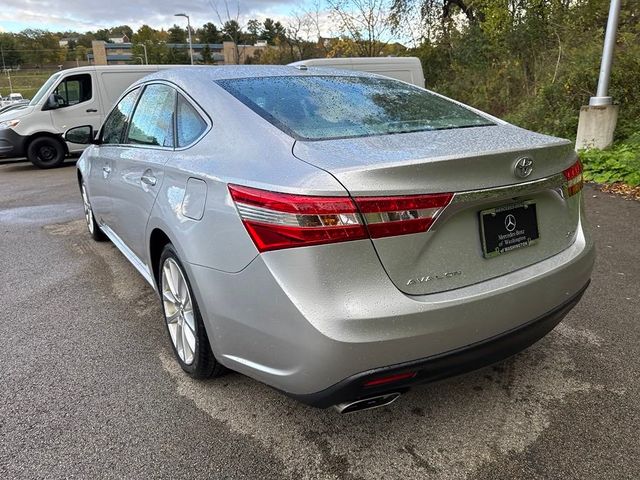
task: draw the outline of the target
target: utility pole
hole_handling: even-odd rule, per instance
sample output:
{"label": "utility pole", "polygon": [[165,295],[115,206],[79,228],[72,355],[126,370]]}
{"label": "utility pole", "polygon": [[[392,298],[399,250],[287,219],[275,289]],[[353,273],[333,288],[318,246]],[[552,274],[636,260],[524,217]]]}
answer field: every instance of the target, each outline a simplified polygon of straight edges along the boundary
{"label": "utility pole", "polygon": [[612,97],[608,95],[611,71],[621,4],[621,0],[611,0],[605,36],[596,96],[592,96],[589,101],[589,105],[581,107],[575,148],[580,149],[597,148],[601,149],[610,146],[613,142],[613,137],[617,121],[619,106],[612,103]]}
{"label": "utility pole", "polygon": [[0,54],[2,59],[3,71],[7,76],[8,78],[10,93],[13,93],[12,87],[12,83],[11,78],[10,71],[11,70],[6,68],[5,59],[2,45],[0,45]]}

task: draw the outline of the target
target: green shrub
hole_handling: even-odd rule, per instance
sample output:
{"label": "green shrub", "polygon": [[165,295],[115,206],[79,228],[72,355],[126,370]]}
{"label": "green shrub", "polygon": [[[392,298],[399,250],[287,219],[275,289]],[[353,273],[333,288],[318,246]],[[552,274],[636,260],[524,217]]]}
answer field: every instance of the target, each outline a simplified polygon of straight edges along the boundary
{"label": "green shrub", "polygon": [[640,185],[640,134],[635,134],[624,142],[620,142],[605,150],[600,150],[594,149],[581,151],[580,156],[583,163],[585,180],[593,181],[599,183],[609,183],[622,182],[633,187]]}

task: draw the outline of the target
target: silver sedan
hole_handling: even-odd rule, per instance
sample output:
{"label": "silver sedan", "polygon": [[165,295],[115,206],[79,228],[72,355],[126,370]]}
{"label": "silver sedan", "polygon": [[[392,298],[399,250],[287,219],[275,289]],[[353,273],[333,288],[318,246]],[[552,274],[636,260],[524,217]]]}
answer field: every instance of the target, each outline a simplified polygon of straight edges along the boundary
{"label": "silver sedan", "polygon": [[326,69],[246,66],[164,70],[138,81],[125,92],[96,134],[88,126],[68,130],[66,140],[90,145],[79,160],[77,173],[89,231],[95,240],[110,239],[159,294],[175,358],[186,373],[199,378],[220,375],[228,368],[262,381],[312,406],[335,406],[344,413],[388,404],[416,383],[432,381],[495,362],[526,348],[549,332],[579,300],[589,282],[595,254],[582,209],[582,168],[569,141],[530,132],[424,89],[380,76]]}

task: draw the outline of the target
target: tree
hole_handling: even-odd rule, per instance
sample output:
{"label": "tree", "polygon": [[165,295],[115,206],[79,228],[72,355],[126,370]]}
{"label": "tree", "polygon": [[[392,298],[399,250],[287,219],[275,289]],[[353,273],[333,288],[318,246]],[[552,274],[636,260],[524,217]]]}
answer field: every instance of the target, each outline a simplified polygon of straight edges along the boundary
{"label": "tree", "polygon": [[14,34],[6,33],[0,33],[0,46],[2,50],[4,58],[4,67],[9,68],[16,67],[20,65],[24,62],[22,53],[19,49],[19,44]]}
{"label": "tree", "polygon": [[351,39],[354,43],[358,56],[379,56],[388,40],[384,40],[386,35],[390,30],[389,15],[391,7],[390,0],[326,0],[340,31],[343,36]]}
{"label": "tree", "polygon": [[75,57],[74,59],[80,61],[86,61],[87,57],[88,49],[82,45],[78,45],[74,51]]}
{"label": "tree", "polygon": [[232,19],[225,22],[223,26],[222,33],[223,31],[224,36],[233,41],[238,42],[242,35],[242,30],[237,20]]}
{"label": "tree", "polygon": [[196,32],[199,39],[200,43],[210,44],[214,44],[221,43],[222,39],[222,35],[216,26],[216,25],[211,22],[205,24]]}
{"label": "tree", "polygon": [[286,29],[286,33],[284,37],[283,46],[286,45],[289,50],[289,55],[292,61],[300,60],[317,56],[317,42],[310,41],[315,30],[315,26],[313,18],[311,14],[307,12],[296,12],[294,11]]}
{"label": "tree", "polygon": [[107,42],[109,41],[110,33],[109,29],[98,29],[94,35],[94,39],[103,41]]}
{"label": "tree", "polygon": [[285,28],[281,23],[270,18],[266,18],[263,23],[263,28],[259,38],[266,40],[269,44],[274,45],[278,38],[281,42],[285,36]]}
{"label": "tree", "polygon": [[154,29],[147,25],[142,25],[132,36],[131,40],[133,44],[132,51],[134,57],[138,56],[144,58],[145,54],[144,49],[141,45],[145,45],[147,52],[147,59],[150,64],[161,64],[165,62],[168,55],[168,48],[165,41],[166,32],[162,32]]}
{"label": "tree", "polygon": [[212,52],[209,46],[209,44],[205,44],[204,48],[200,51],[202,63],[206,64],[210,64],[213,63],[213,59]]}
{"label": "tree", "polygon": [[255,44],[260,37],[261,30],[261,26],[259,20],[255,19],[250,19],[247,23],[247,29],[246,27],[247,32],[245,35],[245,39],[246,43],[251,44]]}
{"label": "tree", "polygon": [[223,20],[223,16],[216,0],[210,0],[213,8],[218,18],[219,22],[223,25],[222,31],[223,33],[223,41],[230,41],[234,43],[234,55],[233,62],[236,64],[241,64],[245,60],[244,55],[245,48],[240,49],[239,45],[242,40],[244,35],[239,22],[240,16],[240,5],[239,0],[237,1],[235,12],[232,13],[228,0],[224,0],[224,9],[223,11],[225,20]]}
{"label": "tree", "polygon": [[112,37],[118,37],[124,35],[125,35],[130,39],[131,39],[133,35],[133,31],[131,27],[127,25],[121,25],[119,26],[113,27],[109,29],[109,36]]}
{"label": "tree", "polygon": [[187,49],[172,48],[168,48],[162,62],[163,63],[174,65],[181,64],[189,64],[190,62],[189,54]]}
{"label": "tree", "polygon": [[168,39],[168,43],[182,44],[187,42],[187,30],[175,24],[170,28],[168,30],[169,35]]}

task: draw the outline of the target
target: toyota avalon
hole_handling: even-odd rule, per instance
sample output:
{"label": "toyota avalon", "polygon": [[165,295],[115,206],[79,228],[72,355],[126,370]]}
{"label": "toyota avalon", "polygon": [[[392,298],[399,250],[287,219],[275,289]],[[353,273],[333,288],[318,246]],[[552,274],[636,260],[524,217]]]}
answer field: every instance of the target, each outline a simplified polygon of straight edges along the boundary
{"label": "toyota avalon", "polygon": [[125,92],[96,133],[89,126],[70,129],[66,141],[90,144],[78,162],[78,178],[89,232],[97,241],[108,237],[158,293],[175,359],[186,373],[197,378],[216,376],[229,369],[248,375],[310,405],[349,412],[388,404],[414,385],[469,371],[513,355],[546,335],[575,306],[589,283],[595,251],[586,225],[582,199],[582,166],[569,141],[527,131],[440,95],[406,83],[370,74],[317,68],[237,66],[165,70],[139,80]]}

